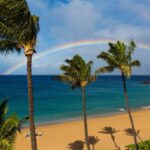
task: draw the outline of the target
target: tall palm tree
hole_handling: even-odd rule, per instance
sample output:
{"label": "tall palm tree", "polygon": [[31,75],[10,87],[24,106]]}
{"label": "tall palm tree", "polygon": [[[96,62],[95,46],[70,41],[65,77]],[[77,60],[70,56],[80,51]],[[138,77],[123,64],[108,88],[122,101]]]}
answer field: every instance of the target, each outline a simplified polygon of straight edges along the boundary
{"label": "tall palm tree", "polygon": [[136,135],[136,131],[134,125],[133,118],[131,112],[129,103],[128,98],[126,84],[126,78],[130,78],[132,71],[132,67],[139,67],[140,65],[140,64],[139,60],[132,60],[132,55],[135,50],[136,46],[137,45],[133,42],[135,41],[130,41],[129,45],[124,44],[123,42],[117,41],[117,43],[109,43],[109,50],[106,52],[102,52],[96,57],[99,58],[100,58],[107,62],[108,66],[103,67],[98,69],[97,72],[97,73],[104,72],[111,72],[115,69],[119,69],[121,73],[122,77],[123,86],[125,99],[126,107],[130,121],[132,130],[134,131],[134,137],[133,135],[135,146],[136,144],[136,150],[140,149],[138,147],[138,145]]}
{"label": "tall palm tree", "polygon": [[115,146],[116,150],[120,150],[120,148],[117,144],[115,140],[115,138],[114,134],[120,131],[115,129],[116,128],[109,127],[105,127],[101,129],[103,130],[98,132],[101,133],[106,134],[110,134],[112,140]]}
{"label": "tall palm tree", "polygon": [[61,80],[70,84],[71,84],[71,88],[74,89],[78,87],[82,89],[82,107],[84,123],[85,139],[86,144],[87,146],[87,150],[90,150],[90,147],[88,141],[88,127],[87,122],[86,105],[86,86],[90,83],[96,79],[95,75],[92,75],[91,70],[91,66],[93,62],[91,61],[90,60],[87,64],[80,55],[76,55],[71,59],[67,59],[65,62],[68,64],[66,65],[62,65],[60,68],[64,73],[60,76]]}
{"label": "tall palm tree", "polygon": [[20,132],[21,130],[22,124],[29,118],[27,117],[26,117],[20,120],[16,114],[14,113],[8,116],[7,114],[8,112],[8,108],[7,104],[8,100],[7,99],[5,100],[1,103],[0,104],[0,149],[5,150],[12,150],[14,146],[15,141],[17,132]]}
{"label": "tall palm tree", "polygon": [[24,50],[24,53],[27,59],[27,71],[28,89],[29,109],[30,132],[31,134],[31,144],[32,150],[37,150],[37,146],[35,130],[34,115],[34,101],[33,97],[32,76],[32,57],[35,52],[35,48],[36,44],[37,34],[39,30],[39,17],[32,15],[30,11],[27,3],[26,0],[14,0],[16,1],[8,0],[0,0],[0,10],[1,8],[0,15],[0,53],[8,54],[8,53],[17,51],[20,52],[20,50]]}

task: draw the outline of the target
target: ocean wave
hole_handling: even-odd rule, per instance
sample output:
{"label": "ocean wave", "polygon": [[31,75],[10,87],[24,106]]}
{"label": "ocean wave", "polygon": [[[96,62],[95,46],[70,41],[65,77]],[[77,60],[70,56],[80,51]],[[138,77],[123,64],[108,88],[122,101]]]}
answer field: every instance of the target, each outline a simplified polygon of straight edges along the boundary
{"label": "ocean wave", "polygon": [[125,110],[125,108],[119,108],[119,111],[124,112]]}
{"label": "ocean wave", "polygon": [[150,106],[143,106],[142,109],[150,109]]}

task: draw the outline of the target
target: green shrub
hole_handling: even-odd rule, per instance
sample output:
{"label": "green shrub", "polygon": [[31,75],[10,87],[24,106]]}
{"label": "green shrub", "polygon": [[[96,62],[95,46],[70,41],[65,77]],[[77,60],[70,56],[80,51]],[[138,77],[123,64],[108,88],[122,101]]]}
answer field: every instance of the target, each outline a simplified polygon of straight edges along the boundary
{"label": "green shrub", "polygon": [[[139,147],[139,150],[150,150],[150,140],[146,140],[148,141],[145,141],[138,143]],[[131,145],[126,146],[131,148],[131,150],[135,150],[135,145],[133,144]]]}

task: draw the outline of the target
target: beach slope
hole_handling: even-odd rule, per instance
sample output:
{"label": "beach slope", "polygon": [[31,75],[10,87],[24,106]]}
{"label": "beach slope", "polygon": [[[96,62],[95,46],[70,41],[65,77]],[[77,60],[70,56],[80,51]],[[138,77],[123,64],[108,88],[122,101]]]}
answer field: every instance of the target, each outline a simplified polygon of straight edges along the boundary
{"label": "beach slope", "polygon": [[[68,144],[75,141],[76,140],[84,140],[83,120],[79,120],[77,121],[73,121],[56,124],[47,125],[43,126],[38,126],[36,132],[38,133],[42,133],[43,135],[37,137],[38,145],[38,150],[69,150],[68,148]],[[111,139],[110,135],[108,134],[103,134],[98,132],[103,128],[107,126],[110,126],[120,131],[115,134],[114,134],[117,145],[121,147],[121,148],[125,145],[127,145],[134,142],[132,137],[127,135],[124,131],[124,129],[129,128],[130,128],[130,124],[127,113],[122,113],[124,114],[119,114],[111,116],[99,117],[92,118],[88,119],[88,123],[89,133],[90,136],[97,136],[100,140],[95,146],[95,150],[115,150],[115,146]],[[133,112],[133,115],[135,123],[135,127],[140,130],[140,136],[143,140],[148,139],[150,139],[150,110],[148,109],[146,110],[141,110]],[[22,130],[21,134],[18,134],[16,142],[16,145],[15,150],[31,150],[30,145],[30,140],[29,138],[25,138],[25,134],[30,132],[28,128]]]}

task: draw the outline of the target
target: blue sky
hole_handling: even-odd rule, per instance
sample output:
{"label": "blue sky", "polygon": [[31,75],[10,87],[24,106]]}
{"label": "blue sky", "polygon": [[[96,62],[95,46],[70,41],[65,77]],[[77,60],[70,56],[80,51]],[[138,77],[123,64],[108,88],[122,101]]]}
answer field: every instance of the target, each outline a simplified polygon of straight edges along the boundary
{"label": "blue sky", "polygon": [[[148,0],[27,0],[32,13],[38,15],[40,18],[40,31],[38,37],[36,50],[37,49],[38,54],[44,51],[63,44],[75,41],[85,40],[92,39],[100,39],[129,40],[134,39],[138,43],[149,45],[150,41],[150,1]],[[57,74],[61,73],[58,67],[63,63],[66,58],[70,58],[75,54],[79,54],[83,56],[86,60],[94,59],[93,71],[100,66],[106,65],[105,63],[96,59],[96,56],[103,50],[107,50],[107,45],[95,45],[89,46],[74,48],[67,50],[50,54],[33,62],[33,74]],[[141,74],[150,75],[150,49],[141,49],[137,48],[133,58],[139,59],[141,62],[141,67],[133,70],[133,74]],[[24,58],[23,54],[20,55],[14,54],[6,57],[0,55],[0,73],[2,73],[16,65],[20,63]],[[13,72],[12,74],[26,74],[26,66],[23,67]],[[117,74],[120,72],[116,71],[112,74]]]}

